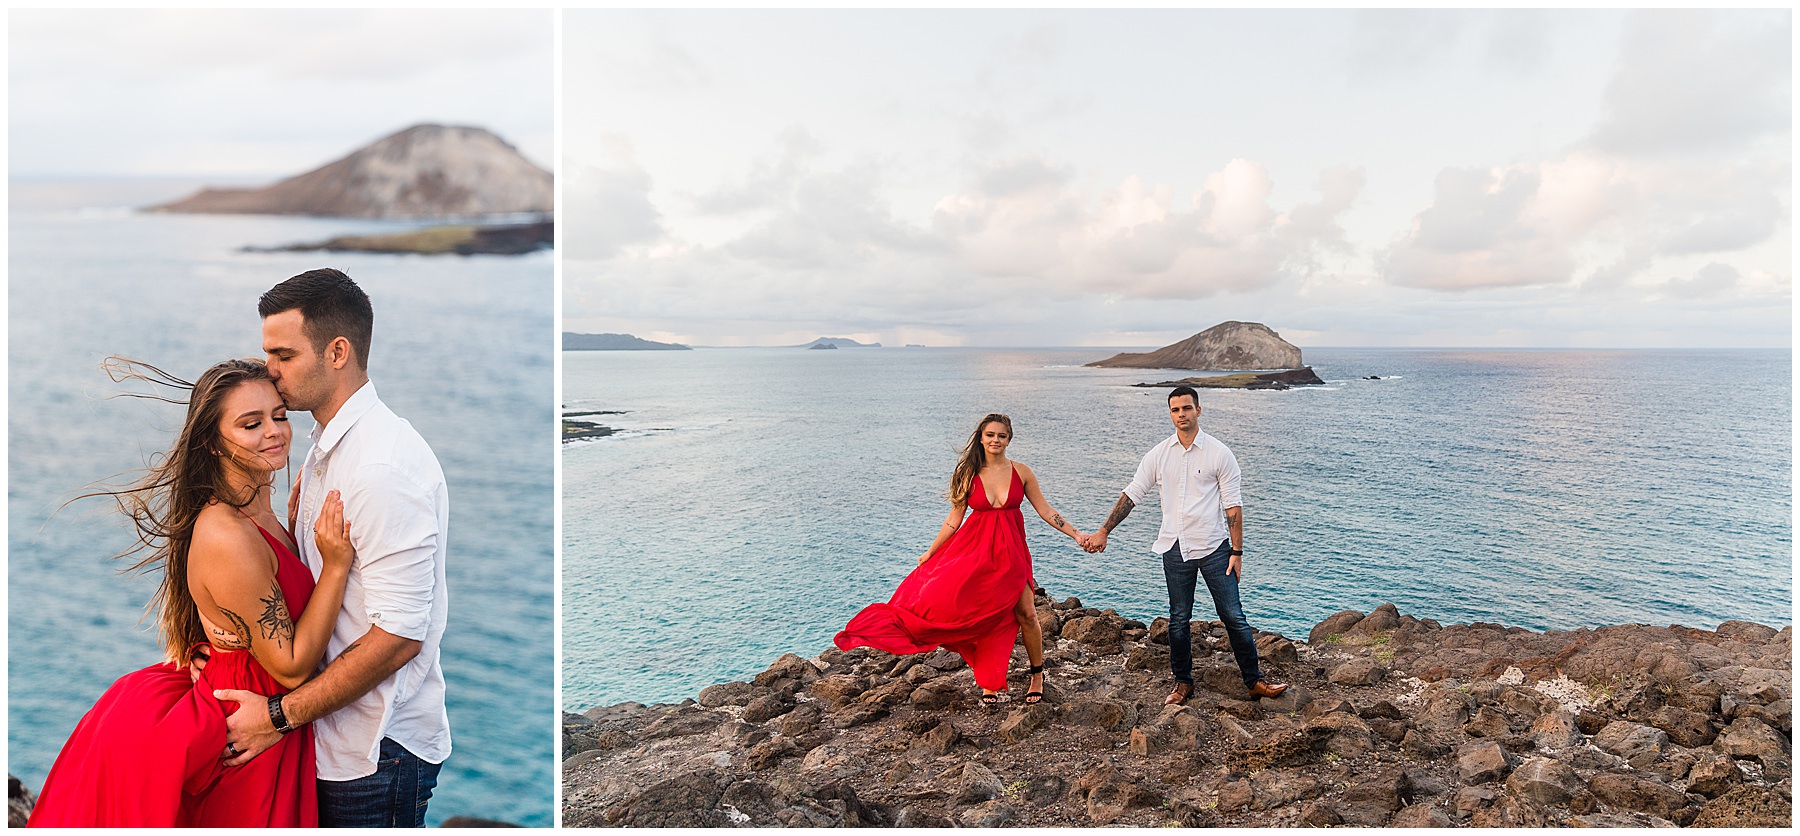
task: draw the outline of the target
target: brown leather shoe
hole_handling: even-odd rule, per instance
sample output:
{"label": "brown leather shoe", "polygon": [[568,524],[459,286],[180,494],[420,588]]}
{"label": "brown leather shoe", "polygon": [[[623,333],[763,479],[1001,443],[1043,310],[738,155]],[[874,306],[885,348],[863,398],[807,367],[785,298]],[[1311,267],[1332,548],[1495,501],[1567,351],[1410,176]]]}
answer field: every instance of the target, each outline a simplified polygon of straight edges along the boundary
{"label": "brown leather shoe", "polygon": [[1193,684],[1179,681],[1175,685],[1173,690],[1165,699],[1165,705],[1179,705],[1184,704],[1191,695],[1193,691]]}
{"label": "brown leather shoe", "polygon": [[1290,687],[1286,684],[1272,685],[1265,681],[1260,680],[1247,690],[1253,698],[1275,698],[1280,696]]}

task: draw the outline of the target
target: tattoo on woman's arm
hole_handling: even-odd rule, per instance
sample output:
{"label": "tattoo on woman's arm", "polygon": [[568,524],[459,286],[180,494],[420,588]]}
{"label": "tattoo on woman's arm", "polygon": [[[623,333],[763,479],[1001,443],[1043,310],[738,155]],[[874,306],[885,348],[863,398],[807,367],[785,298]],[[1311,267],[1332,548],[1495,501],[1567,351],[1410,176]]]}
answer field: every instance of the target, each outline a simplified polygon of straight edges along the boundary
{"label": "tattoo on woman's arm", "polygon": [[1122,493],[1119,499],[1101,527],[1101,531],[1109,533],[1128,516],[1136,504],[1127,496]]}
{"label": "tattoo on woman's arm", "polygon": [[1066,524],[1065,519],[1058,513],[1054,513],[1050,524],[1057,530],[1062,530]]}
{"label": "tattoo on woman's arm", "polygon": [[294,636],[294,627],[283,595],[278,585],[272,584],[270,594],[259,599],[265,606],[259,621],[263,637],[275,641],[277,647],[283,647],[285,642],[291,642]]}

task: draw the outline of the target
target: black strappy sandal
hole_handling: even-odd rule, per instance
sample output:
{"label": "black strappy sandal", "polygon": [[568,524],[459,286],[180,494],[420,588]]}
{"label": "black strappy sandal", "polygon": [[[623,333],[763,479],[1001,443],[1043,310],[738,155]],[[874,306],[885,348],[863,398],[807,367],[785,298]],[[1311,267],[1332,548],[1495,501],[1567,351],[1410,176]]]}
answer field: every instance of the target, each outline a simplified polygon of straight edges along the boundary
{"label": "black strappy sandal", "polygon": [[[1033,690],[1027,692],[1024,697],[1023,702],[1028,705],[1032,705],[1040,703],[1044,699],[1045,693],[1041,690]],[[1043,673],[1044,669],[1042,665],[1032,665],[1028,671],[1028,675],[1035,676]]]}
{"label": "black strappy sandal", "polygon": [[980,701],[983,706],[990,709],[997,708],[1000,702],[999,692],[993,693],[985,693],[980,697]]}

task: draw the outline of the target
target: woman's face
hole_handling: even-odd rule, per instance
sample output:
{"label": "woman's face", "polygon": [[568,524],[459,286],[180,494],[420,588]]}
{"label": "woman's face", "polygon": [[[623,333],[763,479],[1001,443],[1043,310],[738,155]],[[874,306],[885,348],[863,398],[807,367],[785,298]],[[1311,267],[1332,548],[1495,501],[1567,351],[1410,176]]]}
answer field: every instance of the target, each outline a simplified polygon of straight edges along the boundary
{"label": "woman's face", "polygon": [[267,380],[255,380],[239,384],[225,395],[219,431],[219,453],[223,459],[256,474],[272,473],[285,467],[292,433],[285,406],[273,383]]}
{"label": "woman's face", "polygon": [[997,421],[991,421],[982,426],[981,441],[983,447],[989,456],[998,456],[1004,453],[1011,440],[1011,433],[1005,424]]}

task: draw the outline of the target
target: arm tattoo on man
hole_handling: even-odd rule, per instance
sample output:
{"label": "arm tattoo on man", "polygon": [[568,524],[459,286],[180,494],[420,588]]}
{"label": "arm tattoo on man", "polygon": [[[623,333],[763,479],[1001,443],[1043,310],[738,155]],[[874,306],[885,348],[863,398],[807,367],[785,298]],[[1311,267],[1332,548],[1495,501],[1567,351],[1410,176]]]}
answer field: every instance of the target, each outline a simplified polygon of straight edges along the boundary
{"label": "arm tattoo on man", "polygon": [[355,650],[359,647],[361,642],[358,641],[351,644],[338,654],[336,658],[337,660],[341,660],[347,656],[351,651]]}
{"label": "arm tattoo on man", "polygon": [[270,594],[259,599],[265,606],[259,621],[263,637],[275,641],[277,647],[283,647],[285,642],[292,641],[295,629],[284,598],[278,585],[272,585]]}
{"label": "arm tattoo on man", "polygon": [[220,607],[219,610],[232,625],[235,633],[230,632],[214,627],[213,631],[225,644],[220,645],[233,649],[241,649],[251,647],[247,638],[250,635],[247,624],[244,619],[231,610]]}
{"label": "arm tattoo on man", "polygon": [[1127,496],[1122,494],[1100,529],[1103,531],[1109,533],[1128,516],[1136,504]]}

